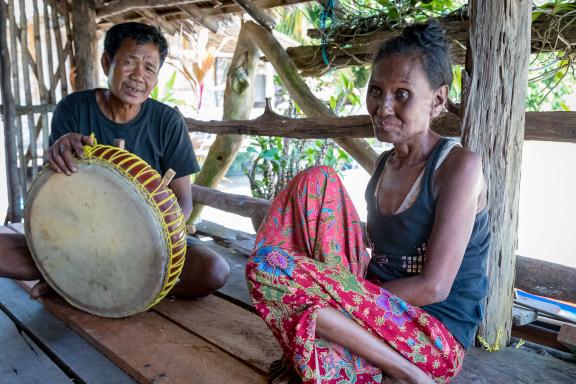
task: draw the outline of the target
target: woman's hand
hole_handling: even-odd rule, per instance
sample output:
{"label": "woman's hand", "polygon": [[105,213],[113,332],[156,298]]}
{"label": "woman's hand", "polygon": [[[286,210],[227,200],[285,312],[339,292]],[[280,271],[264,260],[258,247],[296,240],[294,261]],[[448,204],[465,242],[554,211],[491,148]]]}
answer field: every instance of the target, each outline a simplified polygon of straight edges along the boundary
{"label": "woman's hand", "polygon": [[67,175],[77,171],[76,162],[75,158],[84,158],[83,145],[93,145],[93,138],[89,136],[83,136],[77,133],[69,133],[59,138],[48,150],[48,159],[50,167],[55,171],[59,173],[64,173]]}

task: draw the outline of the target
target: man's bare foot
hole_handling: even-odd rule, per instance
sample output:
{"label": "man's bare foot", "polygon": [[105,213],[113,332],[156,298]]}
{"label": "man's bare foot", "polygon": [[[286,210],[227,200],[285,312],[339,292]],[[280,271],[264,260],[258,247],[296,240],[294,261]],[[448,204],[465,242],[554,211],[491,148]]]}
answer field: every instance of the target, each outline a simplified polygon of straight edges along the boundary
{"label": "man's bare foot", "polygon": [[30,297],[33,299],[37,299],[41,297],[50,293],[54,292],[50,286],[44,281],[43,280],[39,280],[32,288],[30,292]]}

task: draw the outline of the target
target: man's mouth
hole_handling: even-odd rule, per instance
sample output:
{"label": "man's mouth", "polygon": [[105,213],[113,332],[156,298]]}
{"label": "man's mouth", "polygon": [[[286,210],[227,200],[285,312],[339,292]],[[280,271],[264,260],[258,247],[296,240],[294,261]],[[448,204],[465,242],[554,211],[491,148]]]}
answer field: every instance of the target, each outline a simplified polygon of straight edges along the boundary
{"label": "man's mouth", "polygon": [[139,89],[126,84],[125,83],[124,88],[130,93],[135,94],[143,92],[143,91]]}

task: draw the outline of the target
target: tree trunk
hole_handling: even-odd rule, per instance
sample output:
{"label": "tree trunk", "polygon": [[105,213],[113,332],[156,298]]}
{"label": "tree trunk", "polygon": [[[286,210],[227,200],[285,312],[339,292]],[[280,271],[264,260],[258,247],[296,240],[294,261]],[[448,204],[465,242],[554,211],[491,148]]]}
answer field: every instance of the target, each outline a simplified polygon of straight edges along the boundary
{"label": "tree trunk", "polygon": [[[271,32],[261,27],[253,22],[249,21],[245,23],[245,27],[250,33],[251,37],[273,65],[291,95],[304,113],[310,118],[317,117],[328,117],[334,115],[325,104],[315,97],[298,73],[297,68],[287,54],[274,37]],[[373,171],[377,155],[367,142],[361,139],[343,138],[334,140],[350,154],[359,164],[371,174]]]}
{"label": "tree trunk", "polygon": [[[227,81],[224,96],[224,103],[223,120],[233,120],[248,119],[254,104],[254,84],[259,56],[259,50],[243,24],[240,31],[235,51],[227,76]],[[218,135],[210,149],[201,171],[196,177],[195,184],[214,188],[218,185],[226,173],[240,148],[243,139],[243,135]],[[195,204],[188,223],[194,223],[199,217],[203,208],[202,204]]]}
{"label": "tree trunk", "polygon": [[74,82],[76,91],[92,89],[98,86],[98,71],[99,59],[97,56],[97,41],[96,12],[93,0],[86,0],[84,1],[78,1],[74,2],[72,13],[73,28],[74,32],[73,39],[75,56],[74,61],[76,77]]}
{"label": "tree trunk", "polygon": [[498,342],[501,348],[509,341],[512,319],[513,286],[516,256],[520,170],[525,120],[525,104],[530,46],[531,0],[502,1],[471,0],[469,4],[470,20],[470,56],[472,63],[468,66],[469,88],[463,121],[463,144],[482,156],[488,189],[488,201],[491,218],[492,242],[488,263],[489,295],[484,319],[480,326],[479,335],[491,344],[496,343],[499,329],[503,336]]}
{"label": "tree trunk", "polygon": [[[7,216],[7,221],[12,222],[20,222],[23,217],[23,192],[20,188],[25,185],[25,181],[20,180],[17,164],[16,127],[16,111],[14,99],[12,95],[11,78],[10,58],[7,41],[9,34],[4,32],[0,38],[0,71],[1,77],[0,82],[2,90],[4,135],[6,155],[6,161],[9,205]],[[8,18],[7,6],[4,0],[0,0],[0,31],[8,31],[6,22]]]}

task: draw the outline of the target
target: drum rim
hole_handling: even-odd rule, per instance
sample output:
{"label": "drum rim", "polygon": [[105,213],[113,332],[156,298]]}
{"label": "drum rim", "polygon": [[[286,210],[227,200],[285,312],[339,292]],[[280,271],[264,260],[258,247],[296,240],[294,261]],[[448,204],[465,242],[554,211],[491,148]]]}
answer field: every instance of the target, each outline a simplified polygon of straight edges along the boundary
{"label": "drum rim", "polygon": [[[33,207],[32,198],[36,196],[39,192],[38,188],[46,182],[53,175],[57,173],[48,166],[45,166],[30,187],[27,196],[24,219],[25,237],[34,261],[46,282],[61,296],[69,303],[73,306],[89,313],[103,317],[116,318],[120,318],[130,316],[142,312],[156,304],[162,298],[161,294],[167,285],[170,269],[171,250],[163,253],[164,262],[162,268],[160,282],[155,290],[141,304],[126,310],[110,312],[103,310],[95,310],[87,307],[80,301],[61,289],[47,274],[39,261],[31,234],[31,224],[30,215]],[[125,173],[117,167],[102,159],[95,157],[88,159],[78,159],[77,161],[79,166],[92,165],[95,163],[111,172],[120,176],[122,180],[127,181]],[[127,185],[140,196],[152,210],[155,216],[163,220],[162,214],[158,207],[143,190],[131,182],[126,182]],[[168,250],[171,246],[166,232],[162,226],[158,226],[163,249]]]}

